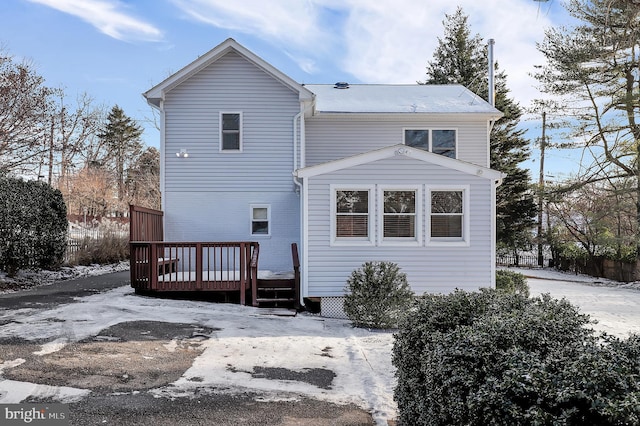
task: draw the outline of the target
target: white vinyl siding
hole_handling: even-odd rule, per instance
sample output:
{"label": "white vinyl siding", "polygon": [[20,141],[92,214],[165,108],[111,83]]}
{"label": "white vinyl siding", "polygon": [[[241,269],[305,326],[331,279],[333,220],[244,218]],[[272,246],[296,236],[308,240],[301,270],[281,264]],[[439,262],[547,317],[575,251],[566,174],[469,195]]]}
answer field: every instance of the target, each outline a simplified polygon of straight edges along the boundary
{"label": "white vinyl siding", "polygon": [[[300,111],[299,94],[235,52],[227,54],[166,93],[163,108],[165,130],[163,154],[164,158],[164,182],[163,203],[165,214],[165,238],[169,241],[260,241],[260,269],[276,271],[288,271],[292,270],[291,243],[300,241],[300,198],[296,195],[291,173],[293,169],[293,119]],[[236,113],[241,112],[241,151],[220,152],[221,113]],[[269,235],[254,235],[250,222],[250,205],[270,205]],[[174,154],[182,149],[188,150],[189,159],[179,158]]]}
{"label": "white vinyl siding", "polygon": [[[344,285],[351,272],[367,261],[389,261],[397,263],[407,275],[410,284],[417,295],[427,292],[447,293],[456,288],[472,291],[492,285],[492,255],[493,237],[492,190],[494,183],[488,179],[402,156],[389,158],[305,179],[307,186],[307,209],[308,213],[306,267],[307,278],[306,295],[312,297],[344,296]],[[421,194],[418,207],[422,213],[418,215],[421,238],[428,238],[428,216],[430,199],[427,195],[431,188],[464,190],[468,201],[467,215],[468,243],[450,242],[438,244],[425,240],[418,244],[408,245],[381,245],[382,237],[378,226],[373,237],[374,244],[355,248],[331,243],[331,211],[333,188],[354,188],[373,185],[377,194],[386,189],[392,188],[415,189]],[[374,212],[379,215],[380,209],[377,205]]]}
{"label": "white vinyl siding", "polygon": [[[236,53],[229,53],[168,92],[163,103],[165,131],[164,161],[165,191],[199,191],[203,193],[222,191],[294,191],[291,173],[293,169],[293,119],[301,111],[298,94]],[[242,151],[220,152],[221,112],[227,113],[242,112]],[[174,155],[182,149],[188,149],[189,161],[185,162]]]}
{"label": "white vinyl siding", "polygon": [[[291,242],[300,243],[299,196],[292,192],[251,192],[235,193],[231,192],[207,193],[185,191],[185,192],[167,192],[165,203],[165,241],[256,241],[260,243],[259,266],[261,270],[280,271],[292,271]],[[270,235],[252,235],[249,223],[250,217],[250,206],[259,206],[268,204],[270,216],[269,224]]]}
{"label": "white vinyl siding", "polygon": [[395,116],[382,115],[377,117],[352,115],[352,116],[316,116],[306,119],[306,165],[310,166],[347,157],[380,148],[404,143],[404,129],[433,129],[444,130],[455,129],[457,138],[456,159],[485,167],[489,166],[488,124],[486,120],[465,116],[459,117],[448,115],[399,114]]}

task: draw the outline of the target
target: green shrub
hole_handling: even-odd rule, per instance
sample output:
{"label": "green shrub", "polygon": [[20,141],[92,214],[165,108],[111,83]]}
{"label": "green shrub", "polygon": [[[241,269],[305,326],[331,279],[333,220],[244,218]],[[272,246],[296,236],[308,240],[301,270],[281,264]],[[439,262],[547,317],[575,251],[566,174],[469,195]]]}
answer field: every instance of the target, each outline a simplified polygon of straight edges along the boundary
{"label": "green shrub", "polygon": [[527,297],[529,296],[529,288],[526,277],[522,274],[516,272],[505,270],[496,270],[496,289],[509,293],[521,294]]}
{"label": "green shrub", "polygon": [[429,425],[466,424],[471,425],[502,424],[508,425],[551,424],[638,424],[640,417],[640,338],[636,336],[624,341],[608,336],[597,336],[588,326],[591,320],[567,302],[551,299],[548,295],[538,298],[528,298],[521,294],[510,294],[494,290],[485,290],[478,293],[456,292],[447,296],[430,295],[420,299],[411,315],[402,322],[394,344],[393,362],[397,369],[398,384],[395,393],[402,424]]}
{"label": "green shrub", "polygon": [[347,281],[346,294],[344,301],[344,310],[348,318],[358,327],[383,328],[392,328],[396,326],[400,317],[406,313],[414,299],[414,295],[409,286],[405,274],[401,272],[397,264],[389,262],[366,262],[361,267],[353,272]]}
{"label": "green shrub", "polygon": [[0,268],[12,276],[20,269],[27,268],[42,268],[55,269],[63,263],[68,223],[66,216],[66,208],[61,193],[45,183],[0,176]]}

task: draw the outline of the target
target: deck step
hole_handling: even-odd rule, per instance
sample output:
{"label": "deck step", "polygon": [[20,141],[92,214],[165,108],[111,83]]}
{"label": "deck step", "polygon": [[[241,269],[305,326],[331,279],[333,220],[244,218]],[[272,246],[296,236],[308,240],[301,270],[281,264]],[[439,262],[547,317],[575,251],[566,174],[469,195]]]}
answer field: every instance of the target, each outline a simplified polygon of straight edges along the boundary
{"label": "deck step", "polygon": [[258,298],[255,300],[259,303],[279,302],[295,302],[295,299],[291,298]]}
{"label": "deck step", "polygon": [[276,276],[271,277],[260,278],[256,281],[255,306],[268,308],[275,307],[297,308],[298,304],[296,292],[296,282],[295,278]]}
{"label": "deck step", "polygon": [[291,279],[258,279],[257,282],[258,288],[270,287],[284,287],[286,288],[295,286],[295,280]]}
{"label": "deck step", "polygon": [[257,291],[270,291],[275,292],[290,291],[294,291],[295,289],[291,287],[258,287]]}

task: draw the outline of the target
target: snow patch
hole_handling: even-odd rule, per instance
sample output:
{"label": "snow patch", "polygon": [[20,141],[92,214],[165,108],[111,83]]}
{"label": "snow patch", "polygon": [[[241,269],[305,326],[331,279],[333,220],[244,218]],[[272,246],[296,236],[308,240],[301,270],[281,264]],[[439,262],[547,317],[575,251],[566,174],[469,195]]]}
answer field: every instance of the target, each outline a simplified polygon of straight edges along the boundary
{"label": "snow patch", "polygon": [[50,342],[46,343],[42,345],[40,351],[33,352],[34,355],[41,356],[50,354],[59,351],[65,347],[67,343],[67,338],[60,338]]}
{"label": "snow patch", "polygon": [[35,399],[52,399],[64,403],[70,403],[78,401],[87,396],[91,392],[87,390],[68,387],[60,387],[9,380],[2,380],[0,383],[0,404],[11,404],[20,403],[26,399],[31,397]]}

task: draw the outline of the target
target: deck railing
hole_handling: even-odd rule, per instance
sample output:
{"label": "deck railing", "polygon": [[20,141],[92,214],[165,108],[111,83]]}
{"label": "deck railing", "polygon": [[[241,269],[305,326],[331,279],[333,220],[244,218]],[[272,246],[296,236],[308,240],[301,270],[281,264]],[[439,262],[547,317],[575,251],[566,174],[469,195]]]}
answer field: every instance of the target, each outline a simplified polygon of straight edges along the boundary
{"label": "deck railing", "polygon": [[174,242],[152,241],[131,241],[131,284],[136,290],[161,291],[208,291],[239,292],[241,304],[246,304],[246,292],[256,287],[259,244],[255,242]]}

